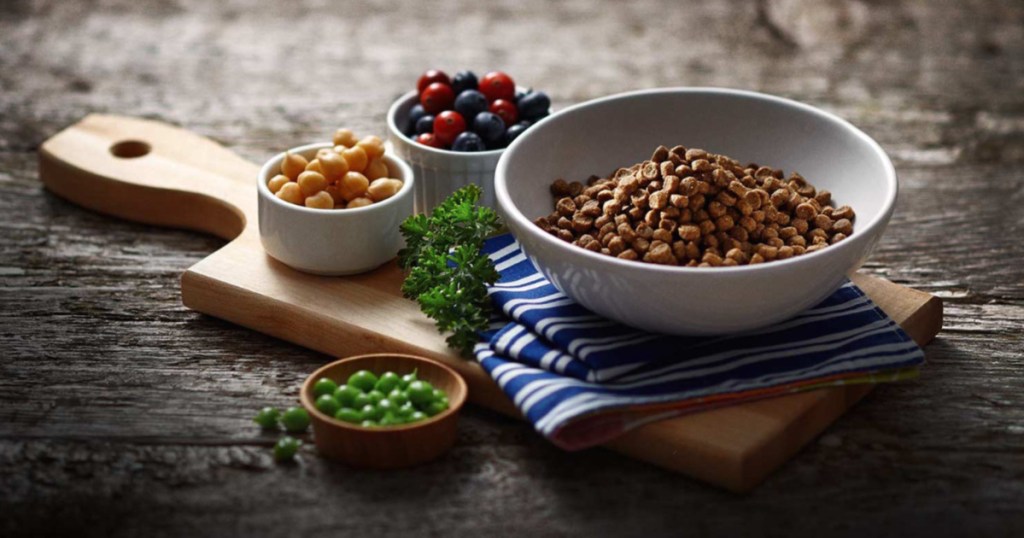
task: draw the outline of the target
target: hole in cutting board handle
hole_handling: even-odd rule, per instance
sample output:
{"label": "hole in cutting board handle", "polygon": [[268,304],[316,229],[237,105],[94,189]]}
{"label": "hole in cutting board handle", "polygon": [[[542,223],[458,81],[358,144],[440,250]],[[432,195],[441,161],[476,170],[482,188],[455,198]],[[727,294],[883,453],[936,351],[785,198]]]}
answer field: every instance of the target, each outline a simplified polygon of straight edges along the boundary
{"label": "hole in cutting board handle", "polygon": [[109,149],[110,153],[117,157],[126,159],[142,157],[150,153],[151,147],[148,143],[136,140],[125,140],[113,144]]}

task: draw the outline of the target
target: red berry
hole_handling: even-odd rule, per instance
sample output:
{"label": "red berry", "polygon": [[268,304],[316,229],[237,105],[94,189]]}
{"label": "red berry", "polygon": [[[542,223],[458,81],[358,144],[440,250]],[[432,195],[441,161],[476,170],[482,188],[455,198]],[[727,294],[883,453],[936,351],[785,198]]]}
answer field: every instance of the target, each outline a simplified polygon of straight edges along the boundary
{"label": "red berry", "polygon": [[498,71],[492,71],[483,76],[479,84],[479,90],[486,96],[489,101],[493,101],[498,99],[513,100],[515,93],[515,85],[512,79],[505,73]]}
{"label": "red berry", "polygon": [[420,94],[420,101],[425,111],[429,114],[437,114],[445,110],[451,109],[453,105],[455,96],[449,84],[435,82],[428,85]]}
{"label": "red berry", "polygon": [[504,122],[506,126],[510,126],[516,123],[518,116],[518,110],[515,104],[511,101],[504,99],[496,99],[489,106],[489,111],[499,116]]}
{"label": "red berry", "polygon": [[456,137],[466,129],[466,123],[463,117],[458,112],[452,111],[445,111],[437,115],[434,121],[434,128],[433,132],[436,138],[444,145],[450,145]]}
{"label": "red berry", "polygon": [[440,82],[447,85],[450,85],[450,79],[443,71],[431,69],[424,72],[419,78],[417,82],[417,92],[422,93],[424,89],[432,83],[436,82]]}
{"label": "red berry", "polygon": [[415,140],[419,143],[430,147],[439,148],[443,148],[444,146],[437,138],[434,134],[430,133],[423,133],[416,136]]}

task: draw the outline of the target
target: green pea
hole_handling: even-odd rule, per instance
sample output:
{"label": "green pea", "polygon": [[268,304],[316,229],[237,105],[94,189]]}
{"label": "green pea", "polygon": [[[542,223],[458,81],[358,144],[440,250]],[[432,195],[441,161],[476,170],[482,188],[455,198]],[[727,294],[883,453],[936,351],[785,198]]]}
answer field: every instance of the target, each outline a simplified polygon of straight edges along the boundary
{"label": "green pea", "polygon": [[348,385],[344,385],[335,390],[334,395],[335,398],[342,407],[355,407],[356,398],[363,393],[357,388]]}
{"label": "green pea", "polygon": [[403,424],[394,414],[388,413],[378,422],[382,426],[391,426]]}
{"label": "green pea", "polygon": [[384,415],[384,410],[377,407],[371,404],[368,404],[361,409],[361,410],[365,418],[375,421],[379,421]]}
{"label": "green pea", "polygon": [[310,423],[310,418],[308,413],[304,408],[298,407],[291,407],[285,411],[280,420],[285,429],[290,433],[300,433],[305,431],[308,427]]}
{"label": "green pea", "polygon": [[412,413],[408,418],[408,422],[416,422],[421,421],[426,419],[428,417],[422,412],[417,410],[412,412]]}
{"label": "green pea", "polygon": [[400,382],[399,387],[404,390],[408,388],[408,387],[413,381],[417,380],[417,375],[418,369],[412,372],[401,377],[401,381]]}
{"label": "green pea", "polygon": [[358,410],[346,407],[342,407],[335,413],[334,418],[349,423],[359,423],[363,421],[364,417],[363,413]]}
{"label": "green pea", "polygon": [[436,401],[447,396],[446,395],[442,390],[436,388],[434,389],[433,390],[433,397]]}
{"label": "green pea", "polygon": [[394,404],[399,407],[404,405],[410,401],[406,393],[397,388],[388,393],[388,399]]}
{"label": "green pea", "polygon": [[433,388],[427,381],[417,380],[410,383],[407,392],[408,399],[418,406],[423,406],[427,405],[434,400]]}
{"label": "green pea", "polygon": [[280,413],[276,408],[270,407],[263,407],[252,420],[264,429],[271,429],[276,428],[280,417]]}
{"label": "green pea", "polygon": [[372,390],[378,381],[377,377],[371,372],[367,370],[360,370],[351,375],[346,383],[367,393]]}
{"label": "green pea", "polygon": [[381,400],[385,399],[385,394],[379,391],[375,390],[371,390],[367,395],[369,398],[371,403],[376,404],[380,402]]}
{"label": "green pea", "polygon": [[390,412],[393,412],[397,410],[397,406],[394,405],[391,401],[386,399],[383,399],[376,403],[376,407],[381,410],[386,414]]}
{"label": "green pea", "polygon": [[329,394],[325,394],[318,397],[315,402],[316,409],[329,416],[333,416],[339,410],[341,406],[333,396]]}
{"label": "green pea", "polygon": [[399,386],[401,380],[397,374],[389,371],[381,375],[374,388],[384,394],[388,394],[393,390]]}
{"label": "green pea", "polygon": [[437,415],[441,413],[447,409],[447,405],[439,401],[432,401],[427,405],[423,408],[423,412],[428,416],[432,417]]}
{"label": "green pea", "polygon": [[360,392],[353,401],[351,407],[356,408],[361,408],[366,405],[374,403],[368,395],[364,393]]}
{"label": "green pea", "polygon": [[368,420],[364,420],[359,424],[363,427],[375,427],[380,426],[378,422],[374,420],[366,419]]}
{"label": "green pea", "polygon": [[301,441],[289,436],[284,436],[273,446],[273,455],[275,460],[279,462],[283,462],[292,460],[302,443]]}
{"label": "green pea", "polygon": [[405,404],[399,407],[395,415],[403,419],[407,419],[417,410],[410,402],[406,402]]}
{"label": "green pea", "polygon": [[322,377],[316,381],[313,387],[314,396],[317,397],[324,395],[332,395],[338,387],[337,383],[330,379],[325,377]]}

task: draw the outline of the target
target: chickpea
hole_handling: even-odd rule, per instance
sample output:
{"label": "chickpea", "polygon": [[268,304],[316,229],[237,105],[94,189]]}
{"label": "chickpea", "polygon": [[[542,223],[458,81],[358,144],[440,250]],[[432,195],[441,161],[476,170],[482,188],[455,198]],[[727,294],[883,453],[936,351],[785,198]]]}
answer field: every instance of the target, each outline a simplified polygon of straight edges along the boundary
{"label": "chickpea", "polygon": [[358,172],[349,171],[338,183],[342,197],[349,202],[364,195],[368,189],[369,181],[364,175]]}
{"label": "chickpea", "polygon": [[307,207],[319,209],[334,209],[334,201],[330,194],[324,191],[320,191],[314,195],[305,198],[305,206]]}
{"label": "chickpea", "polygon": [[290,181],[288,177],[278,174],[271,179],[268,183],[268,187],[271,192],[276,194],[282,187]]}
{"label": "chickpea", "polygon": [[312,171],[306,171],[299,175],[297,183],[304,197],[311,196],[324,190],[327,185],[327,180],[322,174]]}
{"label": "chickpea", "polygon": [[348,202],[346,208],[349,209],[368,206],[373,204],[373,200],[369,198],[365,197],[358,197]]}
{"label": "chickpea", "polygon": [[367,193],[370,198],[376,201],[382,201],[395,195],[403,187],[403,182],[396,179],[380,178],[373,181],[367,189]]}
{"label": "chickpea", "polygon": [[313,171],[318,173],[323,174],[323,173],[320,161],[318,159],[314,159],[308,163],[304,171]]}
{"label": "chickpea", "polygon": [[299,174],[303,172],[308,164],[308,160],[301,155],[286,152],[286,153],[281,165],[281,173],[292,180],[296,180]]}
{"label": "chickpea", "polygon": [[339,180],[349,171],[349,167],[348,163],[343,156],[333,151],[328,151],[319,159],[322,172],[329,182],[333,182]]}
{"label": "chickpea", "polygon": [[349,171],[360,172],[364,171],[368,163],[369,159],[366,152],[362,147],[354,146],[343,151],[341,154],[345,159],[349,166]]}
{"label": "chickpea", "polygon": [[377,179],[386,177],[388,174],[388,170],[386,164],[379,158],[375,158],[368,163],[363,173],[371,182]]}
{"label": "chickpea", "polygon": [[380,159],[383,155],[385,151],[384,143],[379,137],[372,135],[368,135],[359,141],[356,145],[363,148],[369,159]]}
{"label": "chickpea", "polygon": [[333,143],[337,146],[342,146],[349,148],[357,144],[357,138],[352,130],[343,128],[336,131],[333,136]]}
{"label": "chickpea", "polygon": [[277,197],[287,202],[299,205],[303,204],[304,198],[298,184],[294,182],[288,182],[275,194]]}
{"label": "chickpea", "polygon": [[320,159],[324,155],[333,151],[331,148],[322,148],[318,150],[316,155],[316,159]]}
{"label": "chickpea", "polygon": [[345,200],[341,192],[341,188],[337,185],[328,185],[325,190],[333,199],[335,204],[339,207],[344,207]]}

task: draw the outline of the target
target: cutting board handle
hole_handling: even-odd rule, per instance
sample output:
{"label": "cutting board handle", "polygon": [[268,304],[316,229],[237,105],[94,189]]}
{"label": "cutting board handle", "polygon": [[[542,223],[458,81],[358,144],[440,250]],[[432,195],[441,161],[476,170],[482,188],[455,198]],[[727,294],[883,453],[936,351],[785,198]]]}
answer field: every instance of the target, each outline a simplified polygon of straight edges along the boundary
{"label": "cutting board handle", "polygon": [[149,224],[203,231],[231,240],[256,223],[256,181],[258,167],[209,139],[157,121],[111,115],[92,114],[42,143],[39,155],[39,171],[42,182],[53,192],[89,209],[121,218]]}

